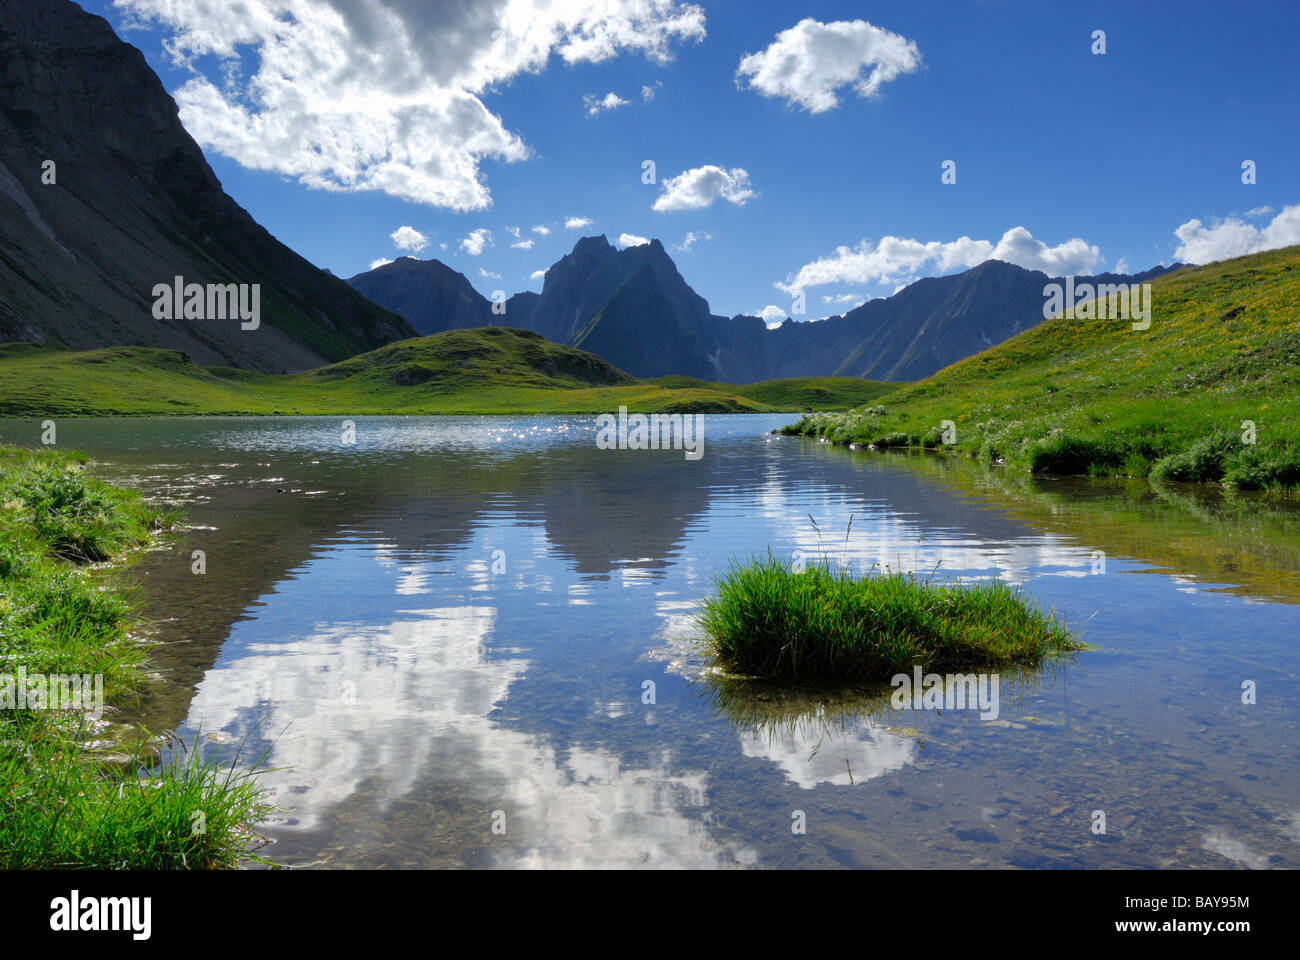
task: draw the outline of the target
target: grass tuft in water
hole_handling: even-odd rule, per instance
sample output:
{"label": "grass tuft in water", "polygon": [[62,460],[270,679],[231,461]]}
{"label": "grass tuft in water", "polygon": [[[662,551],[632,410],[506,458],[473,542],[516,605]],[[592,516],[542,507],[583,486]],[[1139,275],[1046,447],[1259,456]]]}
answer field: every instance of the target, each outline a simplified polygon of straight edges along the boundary
{"label": "grass tuft in water", "polygon": [[706,600],[697,618],[718,662],[731,670],[753,676],[786,680],[882,682],[917,665],[930,672],[984,665],[1030,665],[1048,656],[1082,648],[1056,617],[1040,612],[1019,590],[998,579],[981,585],[939,582],[910,573],[881,573],[874,569],[862,578],[824,559],[800,572],[770,553],[732,566],[716,580],[717,595]]}

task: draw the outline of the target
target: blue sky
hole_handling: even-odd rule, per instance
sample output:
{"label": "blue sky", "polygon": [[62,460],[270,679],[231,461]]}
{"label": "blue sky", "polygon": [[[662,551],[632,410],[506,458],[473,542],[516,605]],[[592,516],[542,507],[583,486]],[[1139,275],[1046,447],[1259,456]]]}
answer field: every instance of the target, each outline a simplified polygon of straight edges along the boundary
{"label": "blue sky", "polygon": [[[83,5],[107,18],[159,73],[227,191],[278,238],[316,264],[348,277],[378,260],[407,254],[437,258],[466,274],[482,293],[541,288],[533,275],[564,255],[581,235],[660,239],[715,313],[786,313],[802,291],[808,319],[838,312],[922,276],[960,270],[992,255],[1061,273],[1144,268],[1180,257],[1200,262],[1300,240],[1300,85],[1295,68],[1300,10],[1293,4],[970,2],[683,3],[672,0],[566,0],[572,12],[548,18],[540,0],[432,4],[421,0],[93,0]],[[391,235],[405,225],[425,238],[422,249],[399,249]],[[946,160],[955,161],[956,183],[940,182]],[[1254,161],[1256,184],[1241,182],[1245,160]],[[1095,30],[1105,31],[1105,55],[1093,54]],[[646,160],[655,162],[656,183],[642,183]],[[626,103],[592,112],[611,93]],[[569,218],[591,219],[585,228],[565,229]]]}

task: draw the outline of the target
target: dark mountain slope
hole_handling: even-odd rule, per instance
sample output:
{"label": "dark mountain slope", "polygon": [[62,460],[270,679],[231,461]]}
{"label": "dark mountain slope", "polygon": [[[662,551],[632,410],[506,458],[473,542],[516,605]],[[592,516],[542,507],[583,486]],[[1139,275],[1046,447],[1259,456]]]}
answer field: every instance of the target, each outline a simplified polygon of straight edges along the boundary
{"label": "dark mountain slope", "polygon": [[653,268],[648,264],[640,267],[591,317],[586,326],[572,337],[573,345],[602,357],[619,357],[617,364],[642,371],[637,376],[654,377],[676,375],[705,377],[712,373],[712,365],[702,356],[696,337],[678,322],[676,311]]}
{"label": "dark mountain slope", "polygon": [[448,330],[491,325],[490,301],[477,292],[465,276],[436,260],[423,261],[409,257],[404,257],[348,279],[347,283],[367,298],[386,307],[406,319],[422,337]]}
{"label": "dark mountain slope", "polygon": [[[108,23],[66,0],[24,0],[0,4],[0,341],[33,340],[83,349],[132,344],[181,349],[200,362],[271,371],[315,366],[414,335],[410,326],[282,245],[225,194],[198,147],[179,122],[176,105],[137,49],[119,40]],[[188,283],[260,284],[260,328],[242,331],[238,320],[155,318],[153,287],[179,275]],[[42,183],[45,160],[54,161],[55,183]]]}

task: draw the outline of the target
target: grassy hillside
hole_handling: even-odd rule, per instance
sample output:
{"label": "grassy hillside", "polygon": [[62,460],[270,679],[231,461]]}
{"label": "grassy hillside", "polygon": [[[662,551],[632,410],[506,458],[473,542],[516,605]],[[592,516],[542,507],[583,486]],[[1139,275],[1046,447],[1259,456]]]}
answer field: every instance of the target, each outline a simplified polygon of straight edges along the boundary
{"label": "grassy hillside", "polygon": [[[1300,247],[1292,247],[1177,272],[1153,281],[1150,329],[1136,331],[1126,319],[1054,319],[863,407],[845,413],[807,415],[791,432],[822,436],[835,442],[944,448],[1040,472],[1222,482],[1245,489],[1300,488]],[[955,444],[945,444],[943,420],[955,426]],[[1253,422],[1255,443],[1249,443],[1249,424]]]}
{"label": "grassy hillside", "polygon": [[782,378],[738,386],[699,380],[694,378],[674,376],[651,379],[644,382],[674,390],[698,389],[729,393],[783,410],[827,410],[848,409],[898,389],[901,384],[869,380],[853,377],[819,377]]}
{"label": "grassy hillside", "polygon": [[228,368],[197,366],[179,352],[129,346],[78,353],[28,344],[0,345],[0,416],[259,414],[401,414],[584,413],[613,411],[621,404],[639,412],[768,412],[850,407],[872,399],[897,385],[847,378],[781,380],[738,387],[683,378],[639,381],[589,353],[547,341],[535,333],[505,328],[476,328],[403,341],[321,368],[292,375],[266,375]]}

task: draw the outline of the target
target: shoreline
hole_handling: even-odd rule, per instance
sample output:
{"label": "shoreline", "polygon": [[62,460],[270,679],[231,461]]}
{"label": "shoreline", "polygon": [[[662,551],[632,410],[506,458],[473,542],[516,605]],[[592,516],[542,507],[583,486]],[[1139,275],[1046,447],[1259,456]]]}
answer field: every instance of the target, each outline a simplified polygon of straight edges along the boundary
{"label": "shoreline", "polygon": [[0,800],[0,865],[8,869],[51,868],[197,869],[239,866],[257,839],[253,827],[270,810],[253,782],[258,764],[244,770],[192,744],[163,762],[164,749],[179,741],[169,732],[145,734],[134,742],[103,742],[113,725],[103,717],[140,694],[149,663],[132,627],[139,622],[138,600],[128,592],[98,583],[97,570],[124,568],[174,526],[175,516],[153,510],[140,493],[92,477],[85,454],[59,450],[0,447],[0,664],[0,777],[9,787]]}

